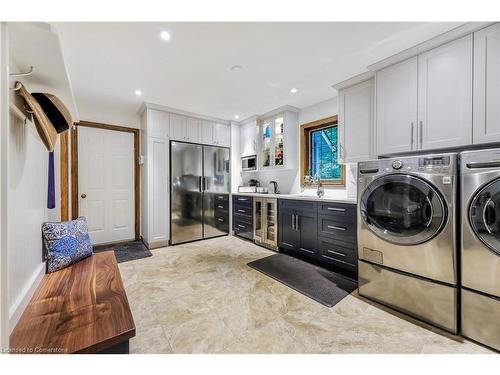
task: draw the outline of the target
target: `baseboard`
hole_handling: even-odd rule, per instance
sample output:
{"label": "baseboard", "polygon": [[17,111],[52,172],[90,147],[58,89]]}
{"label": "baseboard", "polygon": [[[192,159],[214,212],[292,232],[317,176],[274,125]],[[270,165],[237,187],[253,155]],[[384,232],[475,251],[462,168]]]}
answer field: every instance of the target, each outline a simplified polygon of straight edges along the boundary
{"label": "baseboard", "polygon": [[142,240],[142,241],[146,247],[150,250],[154,249],[168,246],[168,240],[165,240],[148,243],[143,237]]}
{"label": "baseboard", "polygon": [[24,289],[21,295],[9,308],[9,334],[13,330],[30,301],[45,274],[46,268],[45,262],[40,264],[33,274],[29,282]]}

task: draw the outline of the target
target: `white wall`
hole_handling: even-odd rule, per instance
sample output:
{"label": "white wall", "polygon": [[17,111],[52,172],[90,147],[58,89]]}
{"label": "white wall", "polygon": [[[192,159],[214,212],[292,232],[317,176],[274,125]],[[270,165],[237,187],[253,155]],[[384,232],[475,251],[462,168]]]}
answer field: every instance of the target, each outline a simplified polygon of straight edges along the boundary
{"label": "white wall", "polygon": [[333,98],[320,102],[304,108],[300,110],[299,115],[299,123],[300,125],[328,117],[338,114],[338,97],[333,97]]}
{"label": "white wall", "polygon": [[135,113],[131,113],[130,108],[125,108],[106,106],[101,106],[99,103],[91,102],[85,100],[77,97],[77,103],[79,118],[79,120],[90,121],[134,128],[141,128],[141,120],[139,115]]}
{"label": "white wall", "polygon": [[8,309],[8,265],[7,242],[7,144],[9,115],[8,104],[8,97],[9,93],[8,86],[8,57],[7,32],[6,23],[2,22],[0,24],[0,132],[0,348],[7,348],[9,340]]}
{"label": "white wall", "polygon": [[[25,126],[24,122],[11,114],[8,135],[8,153],[7,157],[8,169],[8,187],[7,194],[8,198],[7,219],[8,277],[9,292],[8,297],[10,330],[12,330],[43,276],[45,269],[42,250],[41,225],[51,217],[57,218],[59,214],[48,212],[58,210],[60,201],[56,195],[56,210],[47,210],[48,152],[38,136],[33,124],[29,121]],[[59,164],[56,158],[55,167]]]}

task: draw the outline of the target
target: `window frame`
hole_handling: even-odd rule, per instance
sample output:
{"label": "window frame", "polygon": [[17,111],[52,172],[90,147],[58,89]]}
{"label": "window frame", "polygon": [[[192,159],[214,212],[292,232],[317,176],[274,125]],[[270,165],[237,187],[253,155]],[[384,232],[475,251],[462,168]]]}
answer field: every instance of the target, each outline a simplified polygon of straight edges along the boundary
{"label": "window frame", "polygon": [[[301,183],[304,181],[305,171],[310,169],[311,133],[318,130],[329,127],[336,126],[338,136],[337,147],[340,148],[340,130],[338,124],[337,115],[315,121],[301,125],[300,137],[301,179]],[[321,180],[322,185],[329,186],[345,186],[345,165],[340,163],[341,171],[341,177],[338,179],[329,179]],[[317,183],[313,183],[309,186],[317,186]]]}

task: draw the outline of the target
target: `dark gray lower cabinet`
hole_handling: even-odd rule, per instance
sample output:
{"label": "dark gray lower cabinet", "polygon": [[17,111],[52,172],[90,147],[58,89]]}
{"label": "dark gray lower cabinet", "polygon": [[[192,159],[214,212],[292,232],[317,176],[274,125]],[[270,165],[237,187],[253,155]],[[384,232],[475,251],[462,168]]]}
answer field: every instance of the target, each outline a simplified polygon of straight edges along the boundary
{"label": "dark gray lower cabinet", "polygon": [[307,255],[317,255],[317,214],[315,202],[306,202],[280,199],[278,208],[279,212],[279,242],[278,246]]}
{"label": "dark gray lower cabinet", "polygon": [[357,272],[357,237],[356,206],[351,204],[314,202],[280,199],[278,204],[279,212],[279,244],[280,249],[311,257],[317,260],[324,262],[351,272]]}
{"label": "dark gray lower cabinet", "polygon": [[242,237],[253,241],[253,198],[248,196],[233,195],[232,202],[232,221],[233,231],[236,236]]}

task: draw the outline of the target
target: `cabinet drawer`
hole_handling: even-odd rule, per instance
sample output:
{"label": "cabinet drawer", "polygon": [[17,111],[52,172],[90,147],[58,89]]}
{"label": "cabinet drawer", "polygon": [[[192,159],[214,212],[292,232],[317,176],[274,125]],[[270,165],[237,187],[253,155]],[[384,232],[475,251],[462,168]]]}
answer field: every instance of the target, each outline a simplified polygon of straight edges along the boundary
{"label": "cabinet drawer", "polygon": [[353,244],[340,241],[333,240],[329,238],[319,237],[318,241],[319,247],[319,253],[322,260],[334,264],[343,263],[351,266],[356,268],[357,260],[357,255],[356,246]]}
{"label": "cabinet drawer", "polygon": [[355,222],[348,222],[340,220],[328,215],[318,215],[318,228],[319,232],[318,235],[332,238],[336,238],[344,241],[351,242],[356,242],[357,227]]}
{"label": "cabinet drawer", "polygon": [[215,226],[220,230],[227,233],[228,231],[229,233],[229,217],[226,215],[217,215],[216,213],[215,220]]}
{"label": "cabinet drawer", "polygon": [[236,204],[243,206],[253,206],[253,197],[247,196],[243,196],[233,195],[233,205],[237,205]]}
{"label": "cabinet drawer", "polygon": [[315,202],[307,201],[291,200],[283,199],[279,199],[279,209],[282,210],[308,211],[316,211],[317,207],[317,203]]}
{"label": "cabinet drawer", "polygon": [[253,240],[253,224],[237,220],[238,221],[235,221],[233,216],[233,226],[234,234],[248,239]]}
{"label": "cabinet drawer", "polygon": [[329,203],[324,202],[326,203],[320,202],[322,203],[318,203],[318,214],[329,215],[338,218],[344,218],[348,220],[356,221],[356,214],[357,206],[353,204]]}
{"label": "cabinet drawer", "polygon": [[229,202],[229,194],[215,194],[215,199],[216,203]]}
{"label": "cabinet drawer", "polygon": [[229,210],[229,201],[217,201],[216,199],[215,204],[215,210],[218,211],[220,210],[228,212]]}
{"label": "cabinet drawer", "polygon": [[242,215],[249,216],[253,216],[253,207],[249,206],[238,205],[234,205],[233,208],[233,213],[236,215]]}

